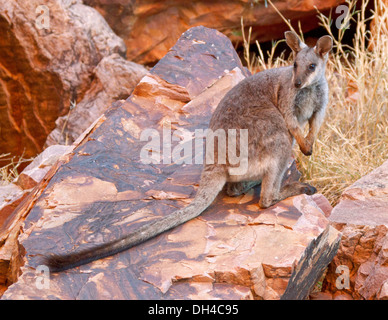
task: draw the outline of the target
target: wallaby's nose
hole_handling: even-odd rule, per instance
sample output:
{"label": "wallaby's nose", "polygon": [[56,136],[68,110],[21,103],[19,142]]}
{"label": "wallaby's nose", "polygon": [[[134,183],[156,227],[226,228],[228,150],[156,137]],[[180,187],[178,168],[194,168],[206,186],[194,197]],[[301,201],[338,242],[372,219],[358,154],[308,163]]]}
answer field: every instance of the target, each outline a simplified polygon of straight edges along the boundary
{"label": "wallaby's nose", "polygon": [[294,84],[296,88],[300,88],[302,83],[301,80],[296,80]]}

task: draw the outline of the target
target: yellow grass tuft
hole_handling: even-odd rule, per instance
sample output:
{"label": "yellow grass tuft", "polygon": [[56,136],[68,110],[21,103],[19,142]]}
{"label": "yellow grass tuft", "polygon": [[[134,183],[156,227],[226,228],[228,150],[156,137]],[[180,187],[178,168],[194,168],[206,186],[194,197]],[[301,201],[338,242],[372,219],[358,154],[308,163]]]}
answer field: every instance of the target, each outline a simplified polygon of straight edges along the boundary
{"label": "yellow grass tuft", "polygon": [[6,162],[7,162],[7,164],[0,168],[0,186],[9,184],[11,182],[15,180],[19,175],[18,168],[19,168],[21,164],[32,161],[32,159],[27,159],[23,158],[23,154],[21,157],[11,157],[9,153],[7,154],[0,154],[0,160]]}

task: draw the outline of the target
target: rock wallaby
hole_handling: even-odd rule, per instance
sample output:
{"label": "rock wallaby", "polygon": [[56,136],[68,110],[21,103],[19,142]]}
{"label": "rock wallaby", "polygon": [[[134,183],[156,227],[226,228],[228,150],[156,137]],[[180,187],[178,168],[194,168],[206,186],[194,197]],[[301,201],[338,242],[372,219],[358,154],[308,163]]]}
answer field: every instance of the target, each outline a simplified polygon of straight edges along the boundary
{"label": "rock wallaby", "polygon": [[[145,225],[133,232],[115,241],[97,246],[91,249],[86,249],[63,255],[47,255],[44,262],[53,273],[77,266],[120,252],[143,242],[165,231],[175,227],[200,215],[213,201],[226,184],[227,195],[236,196],[246,192],[251,187],[261,183],[261,191],[259,203],[260,208],[266,208],[288,197],[304,193],[311,194],[316,192],[315,188],[305,183],[293,182],[281,187],[281,182],[291,155],[295,140],[303,154],[311,156],[315,138],[323,121],[328,100],[328,86],[325,76],[325,68],[333,42],[331,36],[324,36],[319,39],[314,47],[309,47],[301,41],[295,33],[290,31],[285,33],[286,42],[295,55],[293,65],[263,71],[246,78],[228,92],[220,102],[211,119],[209,127],[213,132],[219,129],[225,130],[234,129],[248,129],[248,144],[247,153],[241,161],[247,161],[247,171],[243,174],[232,174],[234,166],[227,157],[226,163],[204,164],[199,186],[195,199],[186,207],[158,220]],[[214,160],[220,152],[229,153],[219,149],[227,148],[215,144]],[[303,133],[303,126],[308,123],[309,129],[306,138]],[[239,150],[239,139],[237,139],[237,150]]]}

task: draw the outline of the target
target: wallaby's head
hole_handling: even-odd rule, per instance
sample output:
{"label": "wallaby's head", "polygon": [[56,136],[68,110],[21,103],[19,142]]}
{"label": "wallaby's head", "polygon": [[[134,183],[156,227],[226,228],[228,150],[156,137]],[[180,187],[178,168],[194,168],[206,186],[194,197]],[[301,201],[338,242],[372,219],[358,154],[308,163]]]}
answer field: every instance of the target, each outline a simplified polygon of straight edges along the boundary
{"label": "wallaby's head", "polygon": [[319,38],[314,48],[309,47],[299,39],[296,33],[288,30],[285,34],[286,42],[292,50],[294,54],[293,82],[295,87],[301,89],[310,86],[319,80],[324,74],[329,51],[332,49],[333,41],[331,37],[327,35]]}

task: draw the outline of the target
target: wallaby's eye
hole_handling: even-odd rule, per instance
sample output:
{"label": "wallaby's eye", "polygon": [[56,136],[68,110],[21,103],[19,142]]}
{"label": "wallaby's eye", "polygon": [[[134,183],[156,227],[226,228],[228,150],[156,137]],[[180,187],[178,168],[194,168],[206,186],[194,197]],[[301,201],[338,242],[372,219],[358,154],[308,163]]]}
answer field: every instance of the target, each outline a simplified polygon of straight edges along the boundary
{"label": "wallaby's eye", "polygon": [[294,67],[296,70],[297,67],[297,63],[295,61],[294,63]]}
{"label": "wallaby's eye", "polygon": [[309,70],[314,71],[316,67],[316,65],[314,64],[310,64],[309,66]]}

